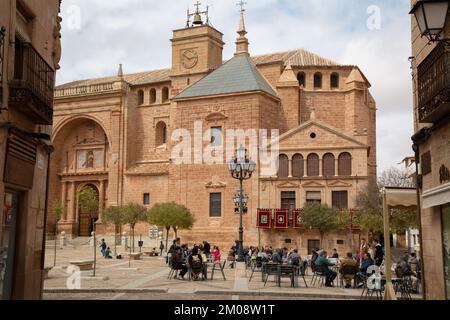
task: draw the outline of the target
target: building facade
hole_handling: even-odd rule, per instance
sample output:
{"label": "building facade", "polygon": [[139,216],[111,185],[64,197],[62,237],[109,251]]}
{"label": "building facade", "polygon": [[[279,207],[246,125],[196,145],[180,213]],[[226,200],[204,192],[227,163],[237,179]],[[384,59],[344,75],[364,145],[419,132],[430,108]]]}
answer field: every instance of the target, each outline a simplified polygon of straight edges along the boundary
{"label": "building facade", "polygon": [[[450,227],[450,109],[450,46],[444,42],[430,44],[428,39],[422,37],[416,19],[412,16],[412,58],[413,70],[415,134],[413,138],[418,166],[418,181],[421,197],[421,230],[426,299],[450,299],[450,294],[450,245],[449,241]],[[450,39],[450,20],[448,11],[446,25],[443,32],[443,38]],[[417,1],[412,1],[413,6]]]}
{"label": "building facade", "polygon": [[0,299],[40,299],[43,281],[44,259],[44,242],[47,195],[47,181],[51,150],[50,139],[53,111],[53,96],[55,81],[55,75],[61,54],[59,9],[60,0],[3,0],[0,5],[0,178],[0,208],[2,208],[0,219]]}
{"label": "building facade", "polygon": [[[257,229],[257,212],[259,208],[288,209],[291,220],[293,211],[309,202],[320,202],[346,209],[354,208],[357,193],[365,187],[370,179],[376,179],[376,104],[369,91],[370,84],[358,67],[339,64],[302,49],[256,56],[250,56],[243,13],[241,14],[235,56],[225,62],[223,58],[223,34],[207,23],[198,23],[172,32],[172,65],[168,69],[124,75],[120,66],[117,76],[78,81],[58,86],[55,95],[53,143],[56,151],[52,160],[50,200],[60,199],[65,210],[58,228],[69,236],[88,236],[92,230],[89,220],[77,207],[79,189],[89,184],[98,191],[100,204],[96,224],[98,233],[113,233],[114,228],[104,223],[103,214],[106,207],[136,202],[150,207],[156,203],[173,201],[187,206],[196,217],[193,229],[179,232],[182,242],[190,244],[205,240],[229,249],[238,237],[239,216],[235,212],[233,197],[240,184],[230,176],[226,163],[230,156],[224,151],[229,142],[228,132],[232,130],[254,130],[256,142],[262,135],[261,130],[279,130],[280,170],[264,171],[260,159],[256,159],[258,168],[251,179],[244,184],[245,192],[249,195],[248,212],[244,217],[244,244],[249,245],[297,246],[304,255],[308,249],[318,246],[348,250],[352,243],[358,248],[358,230],[325,236],[321,245],[319,232],[312,230]],[[149,226],[141,223],[137,232],[147,234]],[[194,149],[179,153],[180,146],[193,145]],[[237,140],[232,139],[233,151],[239,146]],[[55,216],[49,216],[49,225],[55,224]],[[250,139],[242,142],[251,150]],[[211,163],[205,158],[205,154],[214,158]],[[187,138],[179,138],[182,133],[188,134]]]}

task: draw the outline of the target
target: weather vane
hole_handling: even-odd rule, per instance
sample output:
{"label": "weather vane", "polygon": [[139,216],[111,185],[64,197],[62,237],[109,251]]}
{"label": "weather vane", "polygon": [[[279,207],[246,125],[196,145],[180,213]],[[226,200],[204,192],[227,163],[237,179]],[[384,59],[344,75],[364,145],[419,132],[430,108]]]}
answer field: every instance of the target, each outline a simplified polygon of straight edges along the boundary
{"label": "weather vane", "polygon": [[237,3],[237,5],[241,7],[241,12],[245,12],[244,6],[248,3],[242,0],[239,1],[241,2]]}

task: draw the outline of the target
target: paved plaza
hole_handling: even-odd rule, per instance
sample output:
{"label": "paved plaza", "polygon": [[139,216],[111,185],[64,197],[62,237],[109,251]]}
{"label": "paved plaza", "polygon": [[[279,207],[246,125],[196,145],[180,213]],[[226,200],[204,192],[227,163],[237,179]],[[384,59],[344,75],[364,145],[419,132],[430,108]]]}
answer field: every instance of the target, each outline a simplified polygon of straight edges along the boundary
{"label": "paved plaza", "polygon": [[[169,269],[163,258],[142,256],[142,260],[131,260],[131,268],[129,268],[130,262],[126,256],[123,260],[111,259],[104,259],[98,250],[97,259],[96,277],[93,277],[93,271],[81,271],[80,289],[74,290],[69,289],[71,284],[67,270],[71,260],[93,260],[93,248],[86,246],[72,248],[68,247],[57,250],[56,266],[49,271],[49,278],[45,280],[44,291],[44,299],[81,300],[112,300],[116,299],[123,300],[167,300],[187,299],[192,300],[238,300],[315,299],[323,300],[330,299],[360,299],[362,289],[325,288],[319,285],[311,286],[311,275],[305,276],[309,288],[306,288],[300,277],[298,288],[291,288],[289,279],[282,278],[281,287],[278,287],[272,276],[265,285],[262,281],[261,273],[256,271],[251,282],[248,281],[252,270],[243,270],[241,274],[237,274],[235,269],[231,269],[227,264],[225,271],[226,281],[222,276],[220,271],[216,272],[213,280],[201,281],[186,281],[175,279],[168,279]],[[46,259],[46,266],[52,266],[54,257],[52,248],[47,246]],[[208,278],[212,274],[208,272]]]}

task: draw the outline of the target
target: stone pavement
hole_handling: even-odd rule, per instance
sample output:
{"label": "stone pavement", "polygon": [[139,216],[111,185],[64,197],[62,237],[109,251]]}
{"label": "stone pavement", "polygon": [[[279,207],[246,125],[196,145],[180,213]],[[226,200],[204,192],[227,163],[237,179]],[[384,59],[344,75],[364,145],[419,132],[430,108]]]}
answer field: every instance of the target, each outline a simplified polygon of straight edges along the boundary
{"label": "stone pavement", "polygon": [[[185,281],[176,279],[168,280],[169,269],[164,259],[156,257],[145,257],[141,260],[131,261],[131,269],[128,269],[129,263],[128,259],[121,260],[111,259],[107,260],[102,257],[100,251],[97,252],[97,260],[96,278],[92,277],[94,271],[82,271],[80,290],[70,290],[67,285],[70,274],[66,273],[66,268],[71,260],[93,260],[93,248],[87,247],[79,247],[77,248],[65,248],[57,251],[57,258],[56,267],[49,272],[49,279],[45,280],[44,287],[44,299],[119,299],[124,300],[134,298],[156,300],[160,298],[171,299],[178,297],[199,299],[204,297],[225,300],[250,299],[254,300],[263,299],[359,299],[361,295],[361,289],[326,288],[317,286],[311,287],[311,276],[305,276],[309,287],[305,288],[303,281],[299,277],[299,288],[291,288],[289,279],[283,279],[279,288],[271,276],[265,287],[261,279],[261,273],[255,273],[251,282],[247,281],[251,271],[244,268],[231,269],[228,265],[225,269],[226,282],[219,271],[214,274],[214,280],[202,281]],[[52,249],[46,251],[46,266],[52,266],[54,257]]]}

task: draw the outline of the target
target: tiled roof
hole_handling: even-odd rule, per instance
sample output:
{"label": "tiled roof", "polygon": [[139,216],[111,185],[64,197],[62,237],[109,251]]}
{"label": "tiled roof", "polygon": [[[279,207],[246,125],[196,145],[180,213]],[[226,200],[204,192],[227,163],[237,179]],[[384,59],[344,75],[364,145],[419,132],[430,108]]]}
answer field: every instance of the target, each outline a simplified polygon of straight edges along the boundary
{"label": "tiled roof", "polygon": [[228,61],[193,85],[174,97],[174,99],[182,99],[196,97],[201,97],[222,94],[245,92],[253,92],[255,91],[264,92],[277,98],[277,94],[257,69],[251,57],[247,55],[240,55],[242,56],[237,56]]}
{"label": "tiled roof", "polygon": [[[251,57],[256,65],[278,62],[282,62],[286,65],[290,62],[291,66],[295,67],[308,66],[341,66],[340,64],[310,52],[302,49],[288,51],[261,55]],[[124,80],[133,85],[140,85],[161,82],[170,81],[170,69],[163,69],[161,70],[157,70],[124,75]],[[121,79],[117,76],[113,76],[111,77],[107,77],[83,80],[67,83],[59,86],[55,89],[62,89],[81,86],[85,86],[118,81]]]}

